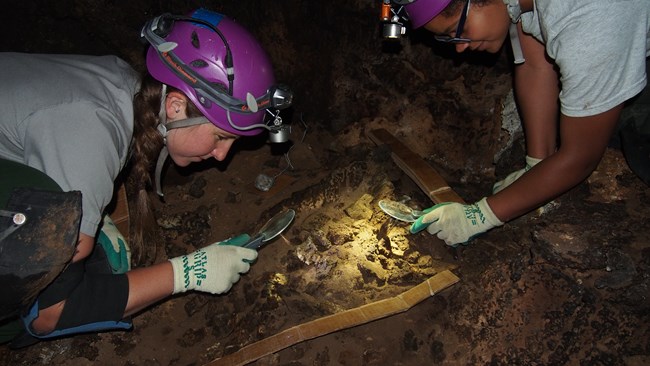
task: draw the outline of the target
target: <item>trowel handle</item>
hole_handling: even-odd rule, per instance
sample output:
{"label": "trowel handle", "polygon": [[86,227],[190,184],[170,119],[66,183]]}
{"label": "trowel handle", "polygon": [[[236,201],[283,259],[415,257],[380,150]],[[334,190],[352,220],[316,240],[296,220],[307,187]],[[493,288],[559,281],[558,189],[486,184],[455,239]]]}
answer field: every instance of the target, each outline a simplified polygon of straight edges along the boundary
{"label": "trowel handle", "polygon": [[264,236],[265,235],[261,234],[252,239],[246,243],[242,245],[242,247],[256,250],[260,247],[261,247],[264,242]]}

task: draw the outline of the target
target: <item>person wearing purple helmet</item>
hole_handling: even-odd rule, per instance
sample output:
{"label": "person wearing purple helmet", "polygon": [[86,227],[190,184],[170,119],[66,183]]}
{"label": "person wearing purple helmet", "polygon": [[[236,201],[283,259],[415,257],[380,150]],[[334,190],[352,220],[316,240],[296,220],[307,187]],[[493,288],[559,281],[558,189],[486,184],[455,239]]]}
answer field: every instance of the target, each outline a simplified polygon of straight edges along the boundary
{"label": "person wearing purple helmet", "polygon": [[[156,173],[157,192],[161,196],[160,177],[162,166],[168,152],[177,165],[182,166],[209,156],[191,151],[177,150],[174,143],[175,135],[190,131],[186,127],[208,124],[214,125],[225,138],[219,150],[213,150],[211,155],[219,160],[223,159],[235,137],[256,135],[268,129],[273,140],[281,142],[285,131],[277,115],[270,114],[276,119],[271,126],[264,125],[263,120],[270,108],[283,109],[291,104],[291,93],[284,85],[276,85],[268,56],[252,35],[237,23],[223,15],[202,9],[198,9],[188,16],[178,16],[164,14],[151,20],[143,27],[142,37],[151,44],[146,57],[147,68],[157,88],[161,82],[161,100],[173,107],[168,115],[162,107],[157,128],[163,136],[165,144],[157,164]],[[190,115],[183,112],[189,101],[197,109]],[[203,137],[211,134],[198,133]],[[213,129],[209,125],[203,129]],[[184,128],[176,131],[169,130]]]}
{"label": "person wearing purple helmet", "polygon": [[[493,194],[473,204],[443,203],[436,206],[412,225],[411,232],[415,233],[425,229],[453,246],[467,242],[476,236],[545,204],[577,185],[590,175],[601,159],[615,130],[625,102],[642,92],[647,83],[647,58],[650,53],[650,7],[646,0],[625,0],[612,2],[607,0],[391,0],[405,11],[413,28],[423,28],[433,33],[436,40],[452,44],[457,52],[472,51],[500,52],[509,33],[515,55],[514,80],[515,93],[526,136],[526,165],[493,185]],[[646,154],[644,164],[646,170],[650,163]]]}
{"label": "person wearing purple helmet", "polygon": [[[41,340],[84,332],[131,328],[131,315],[171,295],[193,290],[217,294],[227,292],[257,257],[257,251],[239,246],[250,240],[246,234],[206,246],[192,253],[149,266],[132,269],[123,263],[117,265],[110,259],[128,257],[128,248],[123,237],[107,246],[95,245],[104,209],[112,199],[114,181],[122,168],[129,164],[130,180],[139,194],[131,212],[134,229],[129,241],[134,253],[142,253],[145,233],[144,223],[153,221],[147,192],[155,181],[159,194],[161,169],[168,155],[179,167],[208,159],[224,160],[236,138],[268,132],[271,142],[287,141],[287,131],[277,111],[291,104],[291,93],[285,86],[276,84],[269,58],[255,38],[244,27],[225,16],[202,8],[185,15],[164,14],[147,21],[140,35],[149,45],[146,60],[147,72],[139,78],[124,61],[112,56],[0,54],[3,101],[10,104],[17,118],[4,118],[0,124],[0,158],[25,164],[46,173],[65,190],[82,191],[83,212],[77,249],[66,269],[42,290],[34,302],[21,311],[25,332],[13,342],[15,349]],[[45,89],[33,87],[30,76],[57,87]],[[70,135],[77,138],[78,144],[69,144]]]}

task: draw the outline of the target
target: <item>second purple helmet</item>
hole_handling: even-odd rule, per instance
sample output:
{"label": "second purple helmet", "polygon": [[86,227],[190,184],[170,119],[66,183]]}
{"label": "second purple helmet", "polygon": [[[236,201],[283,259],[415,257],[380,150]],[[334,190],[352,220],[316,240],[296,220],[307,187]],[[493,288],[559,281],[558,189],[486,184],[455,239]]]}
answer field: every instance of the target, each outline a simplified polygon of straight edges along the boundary
{"label": "second purple helmet", "polygon": [[[147,51],[146,64],[149,72],[156,80],[181,90],[193,102],[207,119],[218,127],[233,134],[247,136],[256,135],[262,132],[263,128],[245,129],[251,126],[263,123],[266,106],[260,106],[259,110],[252,112],[244,104],[239,112],[230,107],[230,114],[227,109],[210,99],[201,84],[195,81],[207,82],[210,88],[218,91],[224,98],[245,102],[249,97],[259,98],[265,95],[275,82],[272,67],[267,54],[249,31],[234,21],[221,14],[203,9],[198,9],[189,14],[188,17],[170,17],[173,21],[167,35],[162,35],[164,43],[158,45],[152,44]],[[176,68],[176,62],[170,62],[168,50],[185,66]],[[192,22],[190,17],[208,23],[218,30],[220,34],[206,25],[199,22]],[[243,129],[235,128],[229,123],[228,118],[238,127]]]}
{"label": "second purple helmet", "polygon": [[417,28],[421,27],[438,15],[450,4],[452,0],[416,0],[404,5],[404,8],[408,14],[411,25],[413,28]]}

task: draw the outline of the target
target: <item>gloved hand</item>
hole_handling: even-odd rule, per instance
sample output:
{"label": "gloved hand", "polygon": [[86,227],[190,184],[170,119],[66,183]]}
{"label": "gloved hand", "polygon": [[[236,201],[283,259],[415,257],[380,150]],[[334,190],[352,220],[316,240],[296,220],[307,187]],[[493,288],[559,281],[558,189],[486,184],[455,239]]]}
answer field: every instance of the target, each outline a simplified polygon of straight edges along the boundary
{"label": "gloved hand", "polygon": [[195,290],[217,294],[226,292],[240,279],[240,274],[248,272],[251,262],[255,260],[258,254],[256,250],[239,247],[249,240],[248,235],[241,235],[222,242],[217,242],[190,254],[170,259],[172,265],[174,278],[174,287],[173,294],[184,292],[188,290]]}
{"label": "gloved hand", "polygon": [[97,243],[102,246],[105,252],[113,273],[116,274],[123,274],[130,270],[131,266],[131,252],[127,241],[114,224],[110,217],[108,215],[104,215],[102,226],[97,239]]}
{"label": "gloved hand", "polygon": [[521,169],[511,173],[502,180],[497,182],[493,186],[493,195],[501,191],[510,185],[515,181],[520,178],[523,174],[531,169],[540,162],[543,160],[539,159],[528,156],[524,159],[526,160],[526,166]]}
{"label": "gloved hand", "polygon": [[476,203],[468,205],[457,203],[446,202],[433,206],[430,212],[418,218],[412,225],[410,229],[411,233],[416,233],[426,228],[430,234],[437,234],[437,237],[445,241],[447,245],[456,246],[461,243],[465,243],[477,235],[485,232],[494,227],[504,225],[493,213],[487,202],[487,198],[484,198]]}

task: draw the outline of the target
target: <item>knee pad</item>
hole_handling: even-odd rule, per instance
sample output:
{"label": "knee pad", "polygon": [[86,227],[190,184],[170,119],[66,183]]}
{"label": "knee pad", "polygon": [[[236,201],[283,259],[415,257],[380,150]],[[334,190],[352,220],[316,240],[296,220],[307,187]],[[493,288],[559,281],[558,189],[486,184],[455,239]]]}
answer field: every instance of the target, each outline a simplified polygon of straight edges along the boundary
{"label": "knee pad", "polygon": [[34,334],[30,326],[33,320],[38,317],[38,302],[33,305],[28,315],[22,318],[27,330],[32,336],[43,339],[67,335],[107,330],[124,329],[130,329],[132,325],[130,319],[124,319],[123,315],[128,298],[128,278],[124,275],[86,274],[83,279],[67,298],[63,311],[54,331],[45,335]]}
{"label": "knee pad", "polygon": [[96,246],[88,257],[78,262],[70,263],[66,269],[49,285],[41,293],[38,297],[39,310],[49,307],[63,300],[67,299],[72,292],[82,281],[86,273],[95,274],[111,274],[112,270],[103,248],[99,246]]}
{"label": "knee pad", "polygon": [[77,261],[79,262],[70,263],[66,269],[49,285],[41,293],[38,297],[39,309],[44,309],[66,299],[75,288],[80,284],[84,277],[84,261]]}

